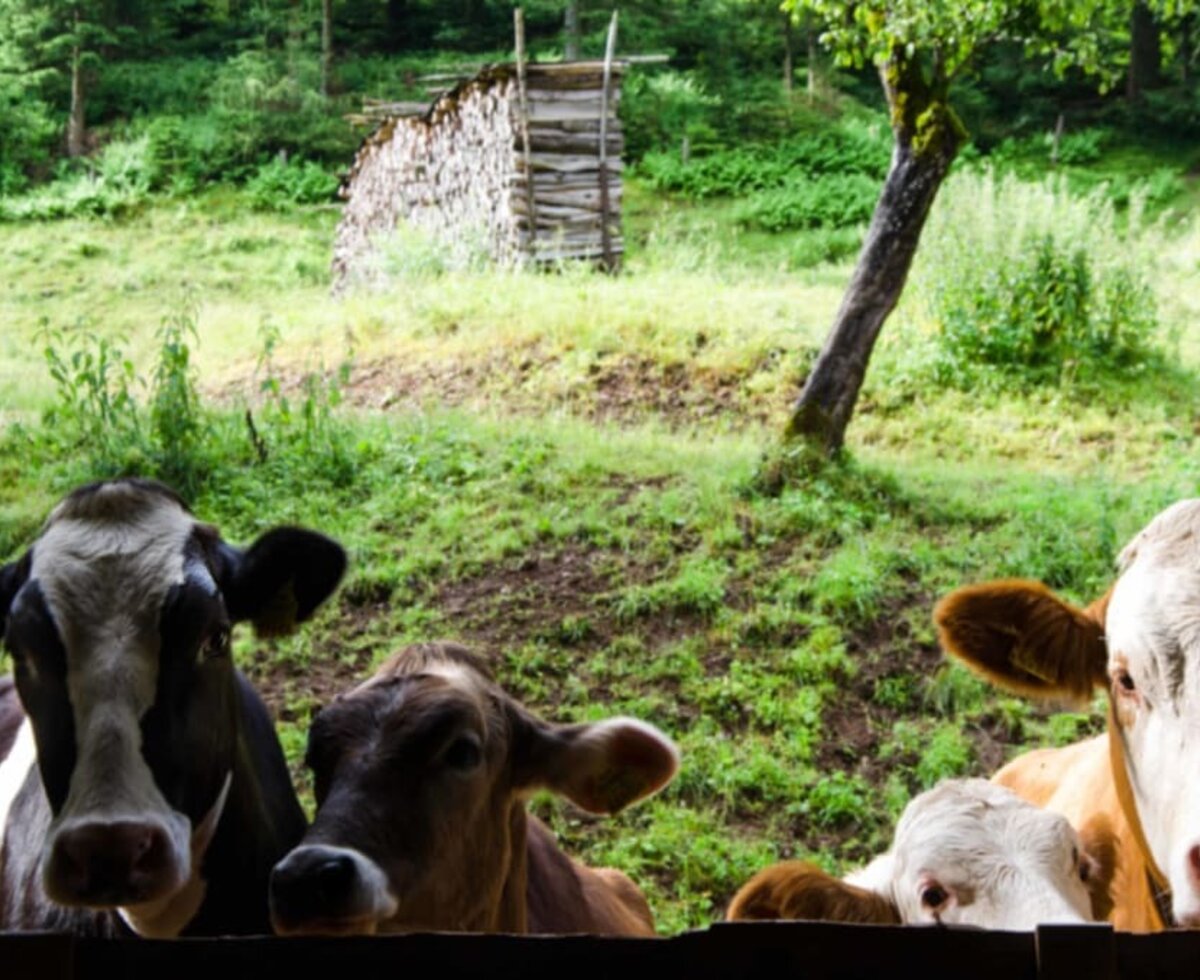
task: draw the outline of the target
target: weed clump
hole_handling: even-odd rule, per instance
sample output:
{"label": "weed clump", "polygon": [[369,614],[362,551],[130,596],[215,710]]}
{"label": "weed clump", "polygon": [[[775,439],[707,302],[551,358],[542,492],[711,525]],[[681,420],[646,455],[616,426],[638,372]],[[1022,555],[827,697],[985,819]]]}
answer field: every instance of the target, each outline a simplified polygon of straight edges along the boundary
{"label": "weed clump", "polygon": [[999,387],[1019,387],[1128,378],[1163,365],[1162,337],[1150,272],[1158,237],[1135,201],[1120,221],[1106,187],[1084,196],[1071,194],[1064,181],[1023,182],[1015,178],[968,172],[956,175],[948,182],[930,220],[913,278],[920,314],[927,324],[927,343],[908,355],[923,360],[936,381],[969,390],[984,382]]}

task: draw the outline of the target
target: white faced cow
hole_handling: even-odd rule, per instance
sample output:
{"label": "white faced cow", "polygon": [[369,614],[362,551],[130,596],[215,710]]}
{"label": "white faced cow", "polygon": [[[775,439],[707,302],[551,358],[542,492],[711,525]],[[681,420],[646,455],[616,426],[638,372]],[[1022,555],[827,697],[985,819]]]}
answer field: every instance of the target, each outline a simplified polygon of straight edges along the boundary
{"label": "white faced cow", "polygon": [[307,749],[319,810],[304,843],[278,865],[271,879],[271,911],[276,931],[282,934],[403,932],[418,930],[653,935],[653,921],[646,901],[632,881],[616,869],[587,869],[560,851],[547,828],[526,813],[525,798],[539,787],[559,792],[590,812],[613,813],[666,785],[677,770],[678,754],[672,742],[653,727],[628,718],[561,727],[543,722],[506,695],[491,679],[484,662],[460,645],[438,642],[408,647],[395,656],[369,681],[337,699],[315,717]]}
{"label": "white faced cow", "polygon": [[1118,579],[1107,595],[1085,608],[1073,607],[1036,581],[1006,580],[960,589],[945,598],[934,613],[944,647],[1003,687],[1037,696],[1086,698],[1098,687],[1109,690],[1108,733],[1075,745],[1025,754],[994,777],[1029,800],[1064,813],[1077,827],[1104,820],[1118,838],[1119,855],[1112,922],[1119,928],[1151,932],[1173,923],[1200,927],[1200,681],[1200,499],[1177,503],[1159,515],[1120,552]]}
{"label": "white faced cow", "polygon": [[171,491],[149,481],[121,480],[82,487],[60,502],[25,557],[0,569],[0,625],[14,664],[15,684],[0,687],[0,840],[0,929],[62,929],[103,935],[126,931],[148,936],[261,932],[268,928],[267,881],[271,867],[303,834],[304,820],[267,710],[230,658],[230,628],[238,620],[252,620],[261,633],[285,632],[310,616],[336,585],[345,567],[344,551],[327,537],[295,528],[272,529],[244,552],[225,544],[212,527],[199,523]]}
{"label": "white faced cow", "polygon": [[941,923],[1026,931],[1044,922],[1080,923],[1103,918],[1109,910],[1108,890],[1112,875],[1113,844],[1103,836],[1084,843],[1063,816],[1033,806],[1007,790],[981,779],[949,780],[911,800],[897,825],[891,850],[842,881],[805,862],[785,862],[761,871],[736,894],[727,913],[730,919],[802,919],[885,924]]}

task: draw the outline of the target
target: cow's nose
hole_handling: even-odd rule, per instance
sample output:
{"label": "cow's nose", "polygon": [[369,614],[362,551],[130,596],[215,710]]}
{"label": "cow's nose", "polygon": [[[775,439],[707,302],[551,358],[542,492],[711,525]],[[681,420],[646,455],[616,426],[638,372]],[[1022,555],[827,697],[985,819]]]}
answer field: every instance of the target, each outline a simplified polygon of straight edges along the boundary
{"label": "cow's nose", "polygon": [[297,849],[275,868],[270,878],[270,896],[272,909],[280,918],[296,922],[304,922],[342,916],[353,901],[357,876],[356,864],[348,854],[329,851],[319,847]]}
{"label": "cow's nose", "polygon": [[1188,871],[1194,882],[1200,882],[1200,844],[1192,846],[1187,855]]}
{"label": "cow's nose", "polygon": [[60,832],[55,839],[46,875],[47,893],[60,904],[108,906],[135,904],[156,899],[176,890],[181,878],[166,829],[156,823],[135,821],[82,823]]}

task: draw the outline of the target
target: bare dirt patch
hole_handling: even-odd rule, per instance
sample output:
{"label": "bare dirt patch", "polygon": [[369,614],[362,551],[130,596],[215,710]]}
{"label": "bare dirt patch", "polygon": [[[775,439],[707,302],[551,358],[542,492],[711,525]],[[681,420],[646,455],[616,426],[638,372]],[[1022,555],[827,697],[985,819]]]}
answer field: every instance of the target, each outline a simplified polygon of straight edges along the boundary
{"label": "bare dirt patch", "polygon": [[[431,404],[480,410],[502,405],[506,413],[532,415],[561,410],[592,421],[631,426],[655,417],[674,430],[716,425],[733,430],[779,422],[799,382],[756,386],[754,381],[765,373],[776,373],[781,352],[773,352],[749,368],[709,369],[682,362],[661,362],[640,354],[597,354],[583,372],[565,367],[562,358],[535,345],[465,358],[408,360],[398,357],[379,358],[353,365],[341,389],[345,401],[356,408],[380,411],[414,411]],[[210,393],[221,400],[246,399],[252,402],[259,397],[256,380],[247,376],[228,381]],[[281,394],[293,399],[302,394],[309,371],[287,366],[274,371]],[[327,382],[334,379],[333,371],[325,373]]]}

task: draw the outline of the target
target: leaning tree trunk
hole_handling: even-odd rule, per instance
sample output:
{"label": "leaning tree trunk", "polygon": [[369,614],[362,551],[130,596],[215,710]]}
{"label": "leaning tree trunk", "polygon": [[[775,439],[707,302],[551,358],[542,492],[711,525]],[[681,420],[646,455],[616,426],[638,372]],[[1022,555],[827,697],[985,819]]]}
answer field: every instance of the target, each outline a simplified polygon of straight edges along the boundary
{"label": "leaning tree trunk", "polygon": [[574,61],[580,59],[581,45],[580,7],[579,0],[568,0],[565,7],[564,24],[564,61]]}
{"label": "leaning tree trunk", "polygon": [[789,11],[783,14],[783,41],[784,47],[783,70],[783,83],[785,92],[790,96],[793,92],[794,70],[794,53],[792,15]]}
{"label": "leaning tree trunk", "polygon": [[328,98],[331,92],[331,80],[333,59],[332,0],[322,0],[321,47],[321,70],[320,83],[322,96]]}
{"label": "leaning tree trunk", "polygon": [[1143,0],[1136,0],[1131,10],[1129,64],[1126,89],[1127,98],[1131,101],[1139,100],[1144,91],[1157,85],[1161,60],[1161,44],[1160,29],[1147,3]]}
{"label": "leaning tree trunk", "polygon": [[67,130],[67,155],[71,158],[81,157],[86,151],[85,114],[85,101],[81,50],[77,45],[72,48],[71,71],[71,91],[69,116]]}
{"label": "leaning tree trunk", "polygon": [[944,84],[933,90],[923,81],[919,66],[896,52],[882,70],[895,139],[891,164],[852,277],[831,330],[794,407],[785,433],[788,438],[803,438],[830,454],[841,448],[878,334],[902,293],[929,210],[963,139],[963,129],[945,101]]}

